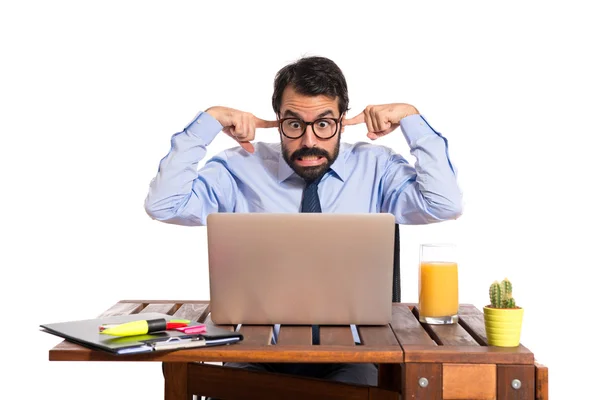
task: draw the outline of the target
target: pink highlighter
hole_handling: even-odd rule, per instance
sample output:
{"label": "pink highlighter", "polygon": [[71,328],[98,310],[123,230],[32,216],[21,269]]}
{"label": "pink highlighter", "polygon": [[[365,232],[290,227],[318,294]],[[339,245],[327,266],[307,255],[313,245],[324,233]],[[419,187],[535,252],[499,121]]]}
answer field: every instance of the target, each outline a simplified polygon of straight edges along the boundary
{"label": "pink highlighter", "polygon": [[180,327],[174,328],[174,329],[187,334],[194,334],[205,333],[206,331],[206,325],[202,324],[200,325],[190,326]]}

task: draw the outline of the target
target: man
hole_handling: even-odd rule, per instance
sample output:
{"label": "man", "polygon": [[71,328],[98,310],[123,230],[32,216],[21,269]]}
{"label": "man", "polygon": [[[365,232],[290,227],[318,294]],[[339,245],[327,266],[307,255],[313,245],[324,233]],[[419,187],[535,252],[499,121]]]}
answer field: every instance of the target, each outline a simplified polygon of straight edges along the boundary
{"label": "man", "polygon": [[[160,162],[158,173],[151,183],[144,207],[152,218],[169,223],[185,225],[205,225],[208,214],[215,212],[279,212],[392,213],[400,224],[423,224],[458,218],[462,211],[462,198],[453,167],[449,159],[446,139],[432,129],[414,106],[402,103],[370,106],[353,118],[346,118],[349,102],[347,87],[343,73],[333,61],[321,57],[306,57],[282,68],[275,77],[272,105],[277,117],[277,121],[266,121],[246,112],[224,107],[212,107],[201,113],[182,131],[173,136],[171,151]],[[276,371],[330,379],[344,382],[377,385],[377,369],[371,364],[247,364],[228,363],[229,366]],[[349,144],[340,142],[345,126],[366,123],[368,137],[373,140],[391,133],[400,126],[416,160],[414,168],[402,157],[386,147],[363,143]],[[241,146],[227,150],[212,158],[198,171],[196,166],[206,156],[206,148],[220,131],[234,138]],[[279,129],[280,143],[252,143],[257,128],[275,128]]]}

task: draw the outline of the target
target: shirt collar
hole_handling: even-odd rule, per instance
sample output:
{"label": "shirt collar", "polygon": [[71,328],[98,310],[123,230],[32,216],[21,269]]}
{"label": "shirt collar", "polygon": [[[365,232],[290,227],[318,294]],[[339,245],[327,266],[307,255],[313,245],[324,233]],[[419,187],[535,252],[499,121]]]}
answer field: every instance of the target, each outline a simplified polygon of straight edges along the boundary
{"label": "shirt collar", "polygon": [[[346,174],[346,162],[347,156],[346,147],[345,143],[340,143],[340,150],[337,158],[334,162],[330,167],[330,169],[341,181],[345,181],[347,177]],[[296,173],[293,170],[287,163],[283,157],[283,149],[279,156],[278,178],[278,182],[281,183],[288,179]]]}

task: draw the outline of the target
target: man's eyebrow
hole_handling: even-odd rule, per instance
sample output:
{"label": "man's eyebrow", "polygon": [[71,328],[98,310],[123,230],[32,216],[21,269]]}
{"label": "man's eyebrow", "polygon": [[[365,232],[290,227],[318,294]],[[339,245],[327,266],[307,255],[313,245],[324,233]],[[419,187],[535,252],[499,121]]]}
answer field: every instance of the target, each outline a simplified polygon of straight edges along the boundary
{"label": "man's eyebrow", "polygon": [[288,110],[286,110],[284,114],[284,117],[289,116],[294,117],[299,119],[303,119],[298,114],[292,111]]}
{"label": "man's eyebrow", "polygon": [[[284,117],[289,116],[299,119],[302,119],[299,114],[296,113],[290,110],[286,110],[284,113]],[[326,110],[320,114],[314,119],[317,119],[322,118],[328,115],[333,115],[333,111],[331,110]]]}
{"label": "man's eyebrow", "polygon": [[331,110],[327,110],[322,113],[318,115],[316,119],[324,117],[328,115],[333,115],[333,111]]}

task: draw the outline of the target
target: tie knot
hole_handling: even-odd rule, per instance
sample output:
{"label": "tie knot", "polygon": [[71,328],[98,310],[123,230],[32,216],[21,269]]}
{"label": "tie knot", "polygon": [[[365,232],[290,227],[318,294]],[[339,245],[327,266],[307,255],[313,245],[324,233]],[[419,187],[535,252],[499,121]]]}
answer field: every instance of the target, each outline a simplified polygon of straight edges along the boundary
{"label": "tie knot", "polygon": [[318,185],[323,177],[323,175],[322,175],[317,178],[313,180],[305,180],[306,184],[306,188],[311,187],[311,188],[314,187],[318,186]]}

